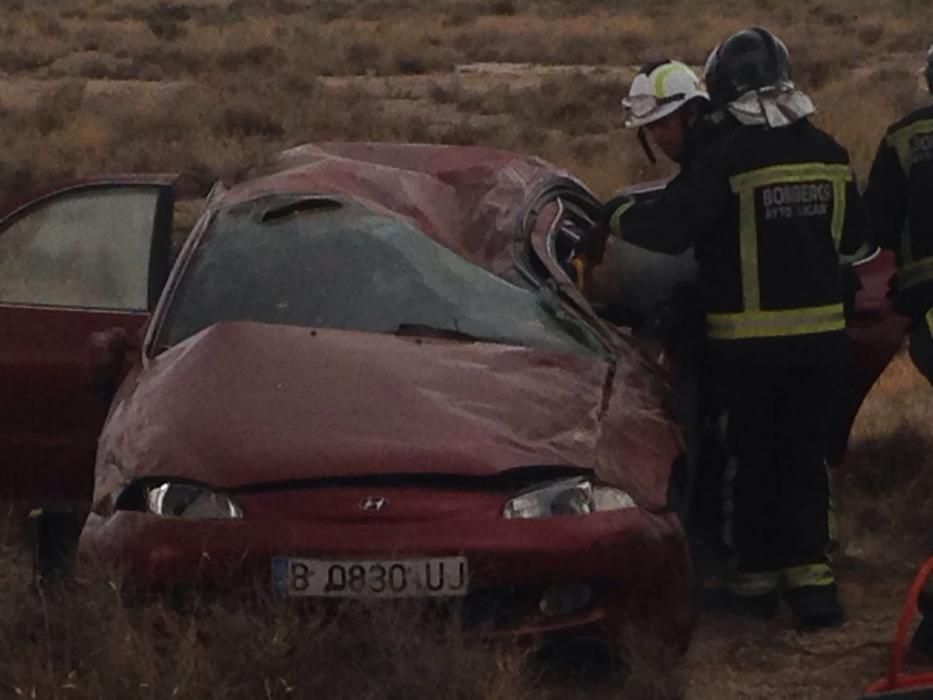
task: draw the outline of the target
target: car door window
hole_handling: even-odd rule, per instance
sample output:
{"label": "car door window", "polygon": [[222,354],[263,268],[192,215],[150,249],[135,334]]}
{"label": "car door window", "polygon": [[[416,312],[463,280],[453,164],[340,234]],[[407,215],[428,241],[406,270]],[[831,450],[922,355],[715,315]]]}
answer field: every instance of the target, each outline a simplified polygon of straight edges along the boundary
{"label": "car door window", "polygon": [[0,304],[11,304],[123,310],[146,310],[149,291],[149,259],[160,188],[155,186],[125,187],[101,186],[75,190],[35,204],[6,222],[0,230]]}

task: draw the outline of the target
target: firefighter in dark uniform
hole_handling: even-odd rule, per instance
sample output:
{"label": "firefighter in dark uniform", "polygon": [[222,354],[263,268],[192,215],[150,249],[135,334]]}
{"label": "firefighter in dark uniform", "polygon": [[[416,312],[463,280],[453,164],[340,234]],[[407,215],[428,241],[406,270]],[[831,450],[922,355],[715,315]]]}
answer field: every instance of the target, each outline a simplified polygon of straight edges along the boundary
{"label": "firefighter in dark uniform", "polygon": [[[915,111],[890,126],[880,144],[871,170],[865,198],[878,242],[883,248],[896,252],[898,269],[894,280],[895,308],[914,319],[911,330],[911,355],[920,370],[929,377],[933,358],[929,356],[933,348],[925,315],[933,304],[933,184],[933,104]],[[928,89],[933,93],[933,47],[928,51],[925,72]]]}
{"label": "firefighter in dark uniform", "polygon": [[[871,171],[865,197],[879,245],[895,252],[898,267],[893,284],[895,308],[912,318],[910,334],[910,355],[917,368],[933,384],[933,104],[914,111],[890,126],[880,144]],[[933,587],[929,586],[919,602],[925,617],[914,639],[914,646],[933,657]],[[933,45],[928,49],[924,74],[928,89],[933,94]]]}
{"label": "firefighter in dark uniform", "polygon": [[705,79],[714,111],[703,128],[703,143],[693,141],[681,172],[649,208],[622,199],[609,203],[606,226],[627,241],[655,251],[675,254],[694,244],[705,298],[707,345],[726,411],[725,430],[732,469],[731,528],[734,564],[724,600],[728,610],[764,619],[776,614],[782,595],[805,628],[838,625],[843,618],[827,553],[830,538],[829,487],[826,459],[846,367],[845,286],[841,264],[862,247],[864,236],[859,197],[845,148],[808,122],[813,103],[790,82],[788,53],[783,43],[764,29],[756,28],[739,32],[720,44],[707,61]]}

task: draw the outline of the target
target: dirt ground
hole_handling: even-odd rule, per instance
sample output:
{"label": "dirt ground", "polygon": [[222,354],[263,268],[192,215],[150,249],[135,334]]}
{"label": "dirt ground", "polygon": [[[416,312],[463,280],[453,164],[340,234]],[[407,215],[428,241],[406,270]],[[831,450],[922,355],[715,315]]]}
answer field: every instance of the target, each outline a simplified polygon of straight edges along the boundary
{"label": "dirt ground", "polygon": [[928,519],[931,476],[929,449],[933,440],[929,428],[933,407],[933,395],[904,355],[893,362],[869,396],[857,420],[846,461],[833,473],[839,518],[839,549],[835,561],[848,621],[841,629],[809,634],[794,632],[788,610],[766,626],[704,614],[688,657],[688,698],[755,698],[759,697],[828,698],[856,697],[866,685],[884,675],[891,637],[910,581],[928,550]]}
{"label": "dirt ground", "polygon": [[[488,144],[540,155],[573,171],[604,197],[633,182],[671,174],[669,163],[652,168],[644,160],[632,135],[621,128],[617,105],[636,66],[663,54],[699,64],[717,40],[738,27],[760,22],[780,32],[790,45],[798,79],[821,108],[817,120],[849,147],[857,173],[863,179],[885,124],[924,98],[917,75],[933,21],[933,8],[909,0],[784,2],[780,0],[689,2],[448,2],[255,0],[95,1],[64,0],[54,5],[9,2],[0,36],[0,187],[7,196],[64,177],[110,171],[180,171],[194,199],[213,181],[286,146],[314,140],[390,140]],[[933,490],[933,392],[901,356],[877,384],[858,419],[846,462],[834,474],[840,523],[839,578],[849,620],[842,629],[806,635],[792,631],[788,612],[765,626],[704,614],[682,671],[653,669],[665,677],[637,692],[605,688],[604,697],[773,698],[849,698],[884,673],[888,643],[910,578],[926,551]],[[464,689],[457,697],[522,697],[536,695],[505,657],[480,668],[496,681]],[[106,683],[80,696],[61,689],[90,673],[84,666],[71,681],[66,665],[36,669],[52,678],[34,697],[109,697]],[[0,683],[29,695],[31,666],[14,671],[0,660]],[[180,697],[199,697],[196,685],[179,683]],[[267,697],[294,696],[279,688]]]}

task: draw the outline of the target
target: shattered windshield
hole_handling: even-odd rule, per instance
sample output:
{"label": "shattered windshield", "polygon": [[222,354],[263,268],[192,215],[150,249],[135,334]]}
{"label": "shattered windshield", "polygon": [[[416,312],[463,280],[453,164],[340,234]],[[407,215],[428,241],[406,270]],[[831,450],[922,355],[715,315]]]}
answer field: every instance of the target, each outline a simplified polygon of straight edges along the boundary
{"label": "shattered windshield", "polygon": [[515,286],[460,257],[403,221],[373,212],[355,204],[326,198],[285,198],[278,196],[257,200],[219,212],[193,254],[162,326],[156,348],[165,350],[219,321],[247,321],[296,326],[417,335],[436,335],[466,342],[479,340],[571,353],[600,352],[602,345],[587,324],[569,314],[549,292]]}

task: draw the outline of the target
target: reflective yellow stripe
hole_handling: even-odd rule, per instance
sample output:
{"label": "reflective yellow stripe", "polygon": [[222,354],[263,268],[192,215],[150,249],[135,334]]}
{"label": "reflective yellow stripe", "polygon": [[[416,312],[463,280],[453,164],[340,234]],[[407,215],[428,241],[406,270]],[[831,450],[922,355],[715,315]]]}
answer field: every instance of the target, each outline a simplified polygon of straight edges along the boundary
{"label": "reflective yellow stripe", "polygon": [[847,182],[843,180],[837,179],[832,181],[833,189],[833,211],[831,223],[831,234],[837,254],[838,253],[844,225],[845,218],[847,194],[846,190]]}
{"label": "reflective yellow stripe", "polygon": [[845,328],[844,306],[840,303],[826,306],[770,311],[751,311],[732,313],[711,313],[706,316],[708,338],[725,340],[780,337],[837,331]]}
{"label": "reflective yellow stripe", "polygon": [[728,584],[729,589],[735,594],[744,597],[764,595],[777,592],[780,588],[781,578],[781,572],[759,572],[753,573],[737,572],[732,575]]}
{"label": "reflective yellow stripe", "polygon": [[760,309],[760,294],[757,221],[755,206],[754,189],[739,191],[740,250],[743,306],[746,311],[753,312]]}
{"label": "reflective yellow stripe", "polygon": [[917,135],[929,132],[933,132],[933,120],[922,120],[909,125],[888,135],[886,138],[888,145],[895,149],[904,174],[908,175],[912,165],[911,140]]}
{"label": "reflective yellow stripe", "polygon": [[820,563],[788,568],[783,571],[784,583],[785,589],[796,589],[811,586],[828,586],[834,583],[835,579],[832,571],[829,565],[824,563]]}
{"label": "reflective yellow stripe", "polygon": [[918,261],[904,265],[897,273],[898,290],[903,291],[919,284],[927,282],[933,281],[933,256],[929,256]]}
{"label": "reflective yellow stripe", "polygon": [[611,234],[621,237],[621,217],[634,206],[635,202],[632,200],[621,205],[614,210],[609,221],[609,230]]}
{"label": "reflective yellow stripe", "polygon": [[784,183],[805,182],[816,180],[828,180],[832,182],[839,181],[844,183],[852,180],[853,176],[849,166],[840,164],[804,163],[772,166],[740,174],[730,178],[730,184],[733,192],[737,193],[767,185]]}
{"label": "reflective yellow stripe", "polygon": [[[928,330],[933,337],[933,306],[931,309],[926,312],[925,317],[927,325]],[[930,581],[933,583],[933,580]]]}
{"label": "reflective yellow stripe", "polygon": [[658,69],[654,79],[654,92],[656,97],[662,98],[667,96],[664,91],[664,83],[668,76],[680,70],[689,70],[685,64],[677,62],[671,62],[671,63]]}
{"label": "reflective yellow stripe", "polygon": [[[757,312],[761,310],[758,247],[758,229],[755,202],[755,192],[757,188],[769,185],[827,180],[832,184],[834,198],[831,225],[831,234],[837,250],[841,239],[845,217],[847,183],[853,179],[852,171],[847,165],[814,163],[771,166],[730,177],[731,191],[739,197],[740,252],[742,285],[742,306],[745,312]],[[797,333],[778,333],[775,335],[791,335]],[[803,331],[800,333],[811,333],[820,331]]]}

